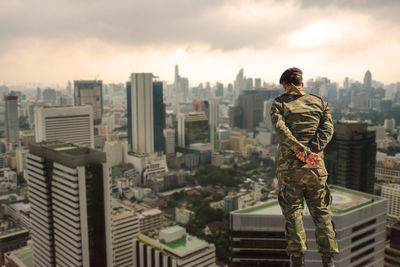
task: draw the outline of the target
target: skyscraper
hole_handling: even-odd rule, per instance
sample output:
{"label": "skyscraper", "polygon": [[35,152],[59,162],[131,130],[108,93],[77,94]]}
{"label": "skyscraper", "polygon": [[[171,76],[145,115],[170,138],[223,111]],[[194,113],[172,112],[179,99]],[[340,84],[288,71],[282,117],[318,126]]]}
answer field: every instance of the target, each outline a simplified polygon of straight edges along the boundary
{"label": "skyscraper", "polygon": [[33,258],[35,266],[112,266],[111,235],[111,189],[109,170],[106,160],[106,153],[59,142],[30,145],[27,161],[29,196],[31,207],[31,233],[33,244]]}
{"label": "skyscraper", "polygon": [[7,149],[9,150],[13,150],[17,147],[18,143],[19,133],[19,129],[18,106],[18,96],[9,95],[5,95],[7,96],[4,96],[5,110],[5,134],[7,145]]}
{"label": "skyscraper", "polygon": [[175,153],[176,135],[176,130],[171,128],[169,128],[164,130],[165,142],[165,154],[173,154]]}
{"label": "skyscraper", "polygon": [[197,143],[210,143],[209,136],[209,130],[208,119],[203,112],[191,112],[187,114],[178,114],[178,146],[183,147],[188,147],[192,144]]}
{"label": "skyscraper", "polygon": [[209,116],[210,136],[210,140],[212,147],[212,151],[218,150],[218,139],[217,130],[219,123],[219,104],[216,102],[210,102],[209,107]]}
{"label": "skyscraper", "polygon": [[49,141],[59,141],[68,142],[76,145],[94,148],[94,136],[92,106],[81,106],[77,107],[39,107],[35,109],[35,130],[36,142]]}
{"label": "skyscraper", "polygon": [[154,151],[159,152],[165,152],[165,140],[163,132],[165,127],[165,106],[163,100],[163,82],[153,81],[153,105],[154,127]]}
{"label": "skyscraper", "polygon": [[371,72],[368,69],[366,73],[365,72],[364,78],[363,89],[367,91],[369,94],[371,90],[372,76]]}
{"label": "skyscraper", "polygon": [[157,151],[165,151],[165,142],[163,132],[164,127],[165,129],[165,107],[163,101],[163,87],[161,82],[153,81],[154,77],[152,73],[131,73],[131,81],[127,83],[127,90],[128,122],[128,139],[130,150],[131,152],[140,153],[151,153]]}
{"label": "skyscraper", "polygon": [[375,138],[376,134],[375,131],[369,131],[366,123],[354,121],[340,121],[334,124],[335,131],[333,139],[328,145],[325,152],[325,160],[329,175],[328,181],[331,183],[364,192],[372,193],[375,180],[376,146]]}
{"label": "skyscraper", "polygon": [[94,80],[74,80],[74,100],[76,106],[85,105],[91,105],[93,108],[93,119],[95,124],[100,124],[103,112],[103,85],[102,81]]}
{"label": "skyscraper", "polygon": [[234,125],[240,128],[245,129],[249,132],[253,132],[258,125],[263,119],[263,99],[261,95],[254,91],[247,91],[243,94],[239,95],[238,102],[238,106],[241,112],[241,123],[238,125]]}

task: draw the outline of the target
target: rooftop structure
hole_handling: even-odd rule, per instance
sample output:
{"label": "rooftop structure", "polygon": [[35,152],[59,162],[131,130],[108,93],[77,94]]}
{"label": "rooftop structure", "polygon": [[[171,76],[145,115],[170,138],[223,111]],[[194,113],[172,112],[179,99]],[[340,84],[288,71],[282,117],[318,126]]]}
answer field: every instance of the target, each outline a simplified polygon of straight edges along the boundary
{"label": "rooftop structure", "polygon": [[[340,253],[335,256],[335,266],[339,267],[360,266],[383,266],[383,253],[385,246],[386,199],[372,195],[336,186],[331,186],[332,200],[332,219],[335,225]],[[230,255],[230,266],[244,266],[262,264],[269,264],[265,266],[289,266],[290,260],[285,251],[286,243],[284,228],[285,222],[278,202],[275,200],[257,205],[230,213],[230,228],[231,234]],[[321,261],[315,238],[315,226],[306,207],[303,214],[304,225],[307,237],[308,250],[306,254],[306,266],[321,266]]]}
{"label": "rooftop structure", "polygon": [[144,258],[147,253],[154,253],[155,256],[150,265],[151,266],[212,266],[215,262],[215,248],[213,244],[210,244],[203,240],[197,238],[186,233],[185,229],[179,226],[172,226],[159,232],[159,239],[154,239],[144,235],[140,234],[137,240],[134,241],[135,252],[136,254],[137,266],[144,266]]}
{"label": "rooftop structure", "polygon": [[34,266],[33,257],[33,252],[31,244],[21,248],[5,254],[5,266],[10,267],[16,267],[14,266],[21,267],[30,267]]}

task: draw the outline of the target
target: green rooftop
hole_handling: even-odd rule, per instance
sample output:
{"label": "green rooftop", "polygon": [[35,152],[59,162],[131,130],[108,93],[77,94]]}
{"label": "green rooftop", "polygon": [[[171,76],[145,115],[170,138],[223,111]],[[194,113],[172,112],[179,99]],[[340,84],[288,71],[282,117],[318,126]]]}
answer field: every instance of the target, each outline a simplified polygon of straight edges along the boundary
{"label": "green rooftop", "polygon": [[14,255],[27,266],[33,266],[33,259],[32,246],[28,245],[29,246],[24,247],[17,251]]}
{"label": "green rooftop", "polygon": [[208,243],[193,236],[187,234],[186,237],[181,238],[176,240],[169,243],[167,243],[160,241],[159,242],[168,248],[175,250],[178,254],[183,255],[191,252],[194,250],[199,249],[203,247],[208,246]]}
{"label": "green rooftop", "polygon": [[[331,186],[330,189],[332,196],[332,205],[331,210],[333,215],[338,215],[346,213],[361,207],[365,206],[374,202],[380,198],[372,195],[336,186]],[[253,207],[247,208],[234,212],[235,213],[250,214],[267,215],[282,215],[282,213],[278,201],[274,201],[267,203],[261,204]]]}

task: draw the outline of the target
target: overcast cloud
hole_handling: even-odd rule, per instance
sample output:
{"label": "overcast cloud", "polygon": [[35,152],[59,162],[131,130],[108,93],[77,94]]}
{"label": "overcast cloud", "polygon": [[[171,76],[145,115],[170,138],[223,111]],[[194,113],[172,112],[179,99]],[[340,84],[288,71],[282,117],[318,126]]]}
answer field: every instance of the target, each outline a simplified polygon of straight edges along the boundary
{"label": "overcast cloud", "polygon": [[336,0],[330,1],[304,0],[285,1],[261,0],[150,0],[143,1],[121,0],[106,1],[102,0],[16,0],[10,1],[0,0],[0,79],[10,83],[33,81],[57,82],[63,84],[68,80],[97,77],[107,82],[123,82],[131,71],[152,71],[164,80],[172,80],[173,65],[179,63],[183,72],[194,82],[210,80],[231,81],[240,67],[244,67],[248,76],[258,76],[273,82],[285,67],[295,65],[303,68],[310,76],[324,75],[340,82],[346,74],[359,79],[368,67],[376,79],[386,82],[395,82],[399,77],[391,70],[400,60],[400,39],[399,20],[400,1],[394,0],[380,1],[366,0],[362,1]]}

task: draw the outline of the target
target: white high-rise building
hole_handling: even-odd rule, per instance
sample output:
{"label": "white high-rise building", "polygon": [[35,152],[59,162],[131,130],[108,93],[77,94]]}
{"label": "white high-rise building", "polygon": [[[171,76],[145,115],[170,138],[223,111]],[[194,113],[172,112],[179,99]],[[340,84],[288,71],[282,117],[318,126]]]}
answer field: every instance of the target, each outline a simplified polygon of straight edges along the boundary
{"label": "white high-rise building", "polygon": [[158,239],[155,239],[140,233],[139,238],[134,240],[134,252],[137,266],[168,267],[166,266],[177,267],[181,267],[185,266],[190,267],[204,267],[215,266],[215,246],[203,240],[197,238],[186,233],[185,229],[179,226],[172,226],[160,231]]}
{"label": "white high-rise building", "polygon": [[153,99],[153,73],[132,73],[130,83],[128,83],[127,93],[128,101],[128,124],[128,136],[131,151],[137,153],[150,153],[154,152],[154,134]]}
{"label": "white high-rise building", "polygon": [[73,107],[40,107],[35,110],[35,130],[36,142],[40,142],[45,141],[49,142],[56,141],[60,141],[86,147],[94,148],[94,133],[92,113],[92,106],[75,106]]}
{"label": "white high-rise building", "polygon": [[165,154],[174,154],[175,152],[175,133],[176,133],[175,129],[169,128],[164,130],[165,142]]}
{"label": "white high-rise building", "polygon": [[31,145],[27,160],[29,194],[31,227],[31,235],[33,243],[33,256],[34,266],[81,266],[85,267],[94,266],[112,266],[111,229],[111,194],[110,171],[106,162],[106,156],[104,152],[97,151],[84,147],[79,147],[59,142],[35,144]]}
{"label": "white high-rise building", "polygon": [[9,96],[4,96],[5,111],[4,115],[5,121],[5,134],[7,145],[7,150],[13,150],[17,147],[19,138],[19,129],[18,106],[18,96],[14,96],[8,95]]}
{"label": "white high-rise building", "polygon": [[217,127],[218,127],[219,123],[219,105],[217,102],[213,101],[212,100],[209,104],[209,124],[214,126]]}
{"label": "white high-rise building", "polygon": [[113,266],[123,267],[134,266],[133,239],[137,238],[139,231],[139,220],[136,212],[132,209],[125,206],[121,205],[118,207],[113,208],[112,217],[112,237],[113,259]]}
{"label": "white high-rise building", "polygon": [[387,198],[387,209],[388,215],[396,217],[398,219],[400,219],[400,184],[383,184],[381,190],[381,196]]}
{"label": "white high-rise building", "polygon": [[384,125],[385,129],[390,129],[388,130],[394,131],[396,128],[396,122],[394,118],[390,118],[392,119],[385,119],[384,121]]}

